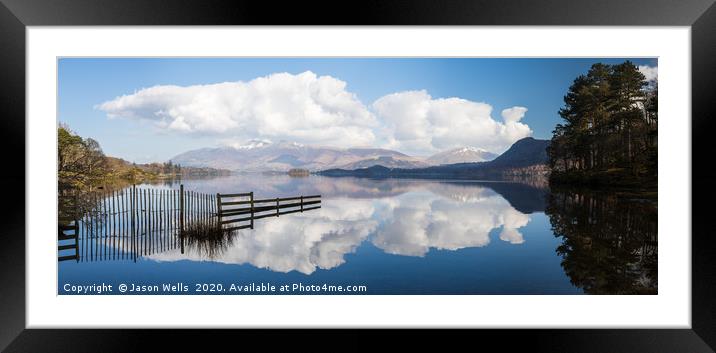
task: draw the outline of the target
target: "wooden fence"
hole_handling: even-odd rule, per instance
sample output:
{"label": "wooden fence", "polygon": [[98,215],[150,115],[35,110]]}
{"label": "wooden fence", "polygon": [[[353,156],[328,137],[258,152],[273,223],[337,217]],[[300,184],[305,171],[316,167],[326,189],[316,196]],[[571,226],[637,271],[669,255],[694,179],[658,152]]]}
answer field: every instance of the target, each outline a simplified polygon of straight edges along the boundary
{"label": "wooden fence", "polygon": [[[79,217],[71,223],[77,226],[77,261],[119,260],[124,259],[136,260],[138,256],[152,254],[182,247],[180,234],[183,224],[212,218],[211,207],[215,204],[213,195],[188,191],[184,191],[182,187],[178,190],[138,188],[134,186],[123,190],[100,191],[85,194],[79,197]],[[70,226],[61,224],[58,226]]]}
{"label": "wooden fence", "polygon": [[[185,250],[184,231],[196,224],[219,224],[227,231],[249,228],[253,229],[254,220],[274,216],[320,208],[320,195],[254,200],[253,193],[233,194],[210,194],[188,191],[181,185],[179,189],[153,189],[132,187],[120,190],[103,191],[75,195],[74,203],[62,201],[64,196],[60,196],[58,226],[58,260],[94,261],[105,260],[136,260],[138,256],[149,255],[179,248],[183,254]],[[70,244],[62,242],[71,239],[75,242]],[[243,197],[249,200],[231,201]],[[250,205],[246,207],[233,208],[241,205]],[[75,233],[67,234],[68,230]]]}
{"label": "wooden fence", "polygon": [[251,192],[240,194],[216,194],[219,224],[226,230],[253,229],[254,225],[254,220],[269,217],[277,217],[288,214],[316,209],[320,208],[320,195],[301,196],[284,198],[254,199],[254,194]]}
{"label": "wooden fence", "polygon": [[77,221],[78,195],[69,194],[71,195],[59,195],[58,200],[58,208],[60,212],[58,212],[58,261],[74,260],[79,261],[79,224]]}

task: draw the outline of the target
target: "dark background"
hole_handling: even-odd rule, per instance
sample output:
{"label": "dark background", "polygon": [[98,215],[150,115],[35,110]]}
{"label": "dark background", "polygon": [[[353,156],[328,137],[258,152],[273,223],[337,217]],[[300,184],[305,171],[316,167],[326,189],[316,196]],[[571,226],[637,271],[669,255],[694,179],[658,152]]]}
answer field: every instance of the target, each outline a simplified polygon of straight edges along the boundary
{"label": "dark background", "polygon": [[[263,344],[267,348],[285,348],[296,350],[376,348],[375,344],[366,342],[364,334],[388,335],[380,348],[403,347],[411,343],[421,345],[435,343],[449,349],[456,340],[465,340],[471,347],[498,350],[525,348],[531,351],[572,352],[711,352],[716,345],[716,265],[716,244],[709,222],[710,202],[716,193],[709,185],[716,174],[709,165],[712,158],[711,135],[715,125],[716,43],[716,7],[711,0],[639,0],[575,1],[565,0],[521,1],[477,0],[429,1],[425,0],[359,1],[295,1],[291,2],[255,1],[146,0],[142,1],[76,0],[0,0],[0,113],[0,138],[6,167],[0,175],[0,181],[4,182],[2,209],[4,224],[0,249],[0,346],[9,352],[82,352],[145,351],[158,342],[165,351],[203,351],[248,349],[248,344]],[[699,191],[692,198],[692,330],[476,330],[407,332],[403,331],[321,332],[303,330],[286,332],[211,330],[25,330],[25,211],[25,190],[30,186],[25,183],[25,26],[49,25],[231,25],[309,24],[314,25],[587,25],[692,26],[692,187]],[[660,234],[687,238],[690,234]],[[328,345],[327,339],[336,340],[340,345]],[[572,308],[556,308],[555,315],[561,310],[576,310]],[[276,333],[284,334],[283,340],[273,337]]]}

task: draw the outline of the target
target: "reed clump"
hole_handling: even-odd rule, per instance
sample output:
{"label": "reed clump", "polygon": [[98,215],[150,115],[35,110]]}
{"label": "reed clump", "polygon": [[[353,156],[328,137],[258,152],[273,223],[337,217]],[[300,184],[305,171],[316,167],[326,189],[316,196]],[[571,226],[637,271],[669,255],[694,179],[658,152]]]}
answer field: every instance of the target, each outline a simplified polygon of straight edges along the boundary
{"label": "reed clump", "polygon": [[210,258],[214,258],[224,253],[233,243],[235,232],[227,230],[222,227],[215,221],[199,221],[186,224],[184,230],[183,235],[187,245],[191,249],[198,252],[201,255]]}

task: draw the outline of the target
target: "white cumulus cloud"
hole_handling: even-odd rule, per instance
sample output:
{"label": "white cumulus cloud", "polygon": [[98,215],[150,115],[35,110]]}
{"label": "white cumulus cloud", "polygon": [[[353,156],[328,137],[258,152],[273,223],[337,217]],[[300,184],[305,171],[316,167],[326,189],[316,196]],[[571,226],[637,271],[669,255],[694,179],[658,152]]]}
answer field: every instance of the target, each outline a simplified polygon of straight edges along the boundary
{"label": "white cumulus cloud", "polygon": [[121,96],[97,106],[111,118],[119,117],[154,121],[159,128],[179,132],[231,136],[241,140],[260,138],[275,140],[287,140],[339,146],[370,145],[374,143],[375,137],[372,129],[377,126],[376,118],[353,94],[346,90],[345,82],[329,76],[318,76],[309,71],[300,74],[278,73],[245,82],[228,82],[208,85],[176,86],[165,85],[142,89],[132,94]]}
{"label": "white cumulus cloud", "polygon": [[655,82],[658,80],[658,66],[638,65],[638,70],[646,77],[646,81],[650,83]]}
{"label": "white cumulus cloud", "polygon": [[185,134],[211,135],[228,144],[244,145],[246,141],[260,139],[274,141],[286,140],[306,144],[346,147],[370,146],[390,148],[414,155],[427,155],[457,147],[474,146],[501,153],[517,140],[533,134],[528,125],[521,122],[528,108],[518,106],[502,110],[500,119],[493,119],[491,105],[455,97],[433,99],[426,90],[397,92],[380,97],[369,107],[348,90],[346,82],[330,76],[319,76],[309,70],[299,74],[277,73],[245,82],[241,81],[189,86],[161,85],[143,89],[99,104],[96,108],[106,113],[108,117],[150,121],[160,130]]}
{"label": "white cumulus cloud", "polygon": [[524,116],[527,111],[527,108],[523,107],[516,106],[516,107],[505,109],[501,112],[503,119],[506,123],[512,123],[519,122]]}
{"label": "white cumulus cloud", "polygon": [[498,121],[492,118],[492,106],[486,103],[472,101],[460,98],[432,98],[426,90],[394,93],[384,96],[374,102],[373,107],[376,113],[384,123],[388,138],[387,146],[409,153],[419,154],[432,153],[462,146],[475,146],[499,153],[505,150],[518,139],[529,136],[533,133],[528,125],[520,122],[527,109],[522,107],[513,107],[502,112],[503,121]]}

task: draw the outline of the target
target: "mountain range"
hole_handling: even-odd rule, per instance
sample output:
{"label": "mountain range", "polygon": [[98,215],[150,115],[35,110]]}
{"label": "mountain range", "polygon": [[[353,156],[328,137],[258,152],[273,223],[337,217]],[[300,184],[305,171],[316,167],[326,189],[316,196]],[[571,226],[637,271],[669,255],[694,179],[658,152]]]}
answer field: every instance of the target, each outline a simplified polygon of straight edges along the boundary
{"label": "mountain range", "polygon": [[482,149],[471,147],[464,147],[438,153],[427,158],[415,157],[399,152],[387,149],[375,148],[341,148],[305,145],[291,142],[282,141],[277,143],[261,140],[253,140],[244,145],[192,150],[178,155],[171,159],[172,163],[194,167],[206,167],[243,172],[287,171],[296,168],[306,169],[312,172],[333,169],[355,170],[377,166],[408,169],[424,168],[436,165],[459,163],[489,161],[498,155]]}
{"label": "mountain range", "polygon": [[548,162],[547,148],[550,142],[549,140],[540,140],[528,137],[517,141],[505,152],[493,160],[484,162],[470,163],[459,163],[421,168],[389,168],[377,165],[367,168],[348,170],[339,168],[320,171],[318,174],[329,176],[344,176],[375,177],[379,178],[388,177],[431,178],[471,179],[502,180],[508,174],[512,175],[519,170],[534,169],[535,166],[545,166]]}
{"label": "mountain range", "polygon": [[499,155],[480,148],[470,147],[462,147],[438,153],[427,158],[426,161],[433,165],[437,165],[461,163],[478,162],[488,161],[497,157]]}

